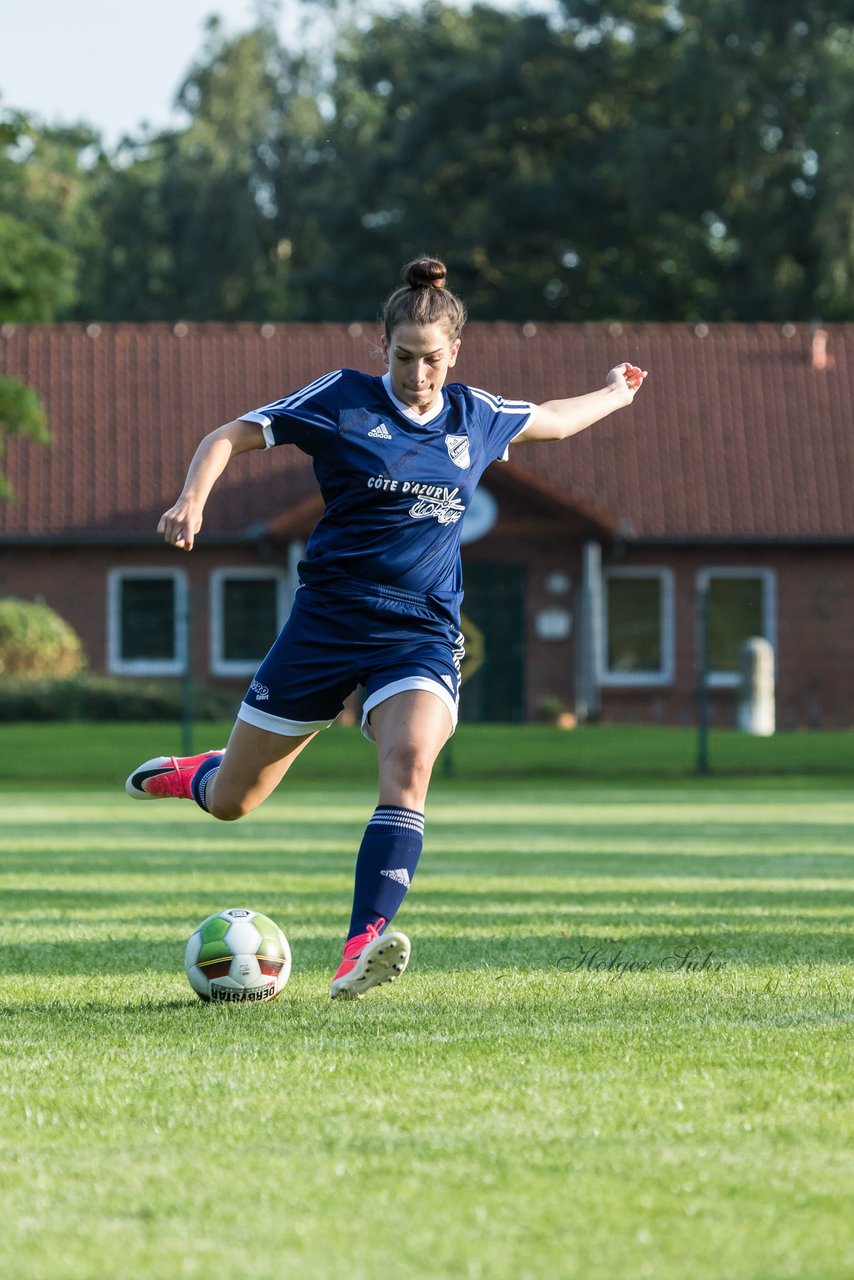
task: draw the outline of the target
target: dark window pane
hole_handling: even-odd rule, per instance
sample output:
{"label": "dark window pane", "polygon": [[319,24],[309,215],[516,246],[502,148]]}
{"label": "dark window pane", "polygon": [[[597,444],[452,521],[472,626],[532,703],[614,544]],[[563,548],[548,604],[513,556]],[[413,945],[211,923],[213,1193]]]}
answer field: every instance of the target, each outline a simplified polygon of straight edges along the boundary
{"label": "dark window pane", "polygon": [[708,668],[717,672],[736,672],[740,670],[742,645],[747,638],[763,635],[762,602],[763,583],[761,578],[710,578],[708,601]]}
{"label": "dark window pane", "polygon": [[263,658],[278,632],[277,581],[273,579],[227,578],[223,584],[223,658],[227,661],[257,663]]}
{"label": "dark window pane", "polygon": [[162,578],[122,578],[120,597],[121,657],[122,661],[141,660],[175,660],[175,582],[172,577]]}
{"label": "dark window pane", "polygon": [[607,580],[607,670],[614,673],[658,672],[662,670],[661,604],[662,583],[659,576],[651,577],[612,577]]}

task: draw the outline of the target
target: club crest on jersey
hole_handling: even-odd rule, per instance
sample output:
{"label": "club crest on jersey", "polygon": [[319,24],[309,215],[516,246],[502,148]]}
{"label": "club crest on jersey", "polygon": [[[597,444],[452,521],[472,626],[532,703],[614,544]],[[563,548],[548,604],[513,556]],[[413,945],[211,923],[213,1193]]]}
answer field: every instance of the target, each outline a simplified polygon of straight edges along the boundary
{"label": "club crest on jersey", "polygon": [[454,463],[462,469],[466,469],[470,466],[469,437],[465,435],[446,434],[445,441],[449,456]]}

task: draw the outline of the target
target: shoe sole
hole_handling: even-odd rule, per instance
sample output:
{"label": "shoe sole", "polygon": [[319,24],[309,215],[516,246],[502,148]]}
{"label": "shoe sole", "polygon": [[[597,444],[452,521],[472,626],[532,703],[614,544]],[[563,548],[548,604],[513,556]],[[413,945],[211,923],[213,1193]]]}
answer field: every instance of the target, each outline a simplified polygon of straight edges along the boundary
{"label": "shoe sole", "polygon": [[350,973],[341,978],[332,980],[331,999],[360,999],[373,987],[394,981],[406,969],[411,951],[411,944],[406,935],[396,931],[377,938],[364,948]]}

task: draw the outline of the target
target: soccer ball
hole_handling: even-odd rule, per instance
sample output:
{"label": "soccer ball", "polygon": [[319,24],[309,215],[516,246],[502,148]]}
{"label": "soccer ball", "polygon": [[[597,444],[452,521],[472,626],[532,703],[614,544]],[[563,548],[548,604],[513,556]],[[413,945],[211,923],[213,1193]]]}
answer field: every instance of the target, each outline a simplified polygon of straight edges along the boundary
{"label": "soccer ball", "polygon": [[288,941],[279,927],[265,915],[246,909],[228,909],[206,918],[189,938],[185,954],[185,971],[193,989],[203,1001],[230,1003],[268,1001],[277,997],[287,982],[291,967],[291,955]]}

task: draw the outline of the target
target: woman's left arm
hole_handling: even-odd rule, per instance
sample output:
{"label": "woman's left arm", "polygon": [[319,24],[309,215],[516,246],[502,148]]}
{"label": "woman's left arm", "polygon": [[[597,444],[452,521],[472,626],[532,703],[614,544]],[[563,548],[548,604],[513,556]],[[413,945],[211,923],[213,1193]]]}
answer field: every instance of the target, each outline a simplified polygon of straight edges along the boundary
{"label": "woman's left arm", "polygon": [[511,443],[564,439],[581,431],[618,409],[630,405],[648,373],[629,363],[623,363],[608,372],[605,386],[599,390],[588,394],[561,400],[552,400],[536,406],[533,414],[525,428]]}

